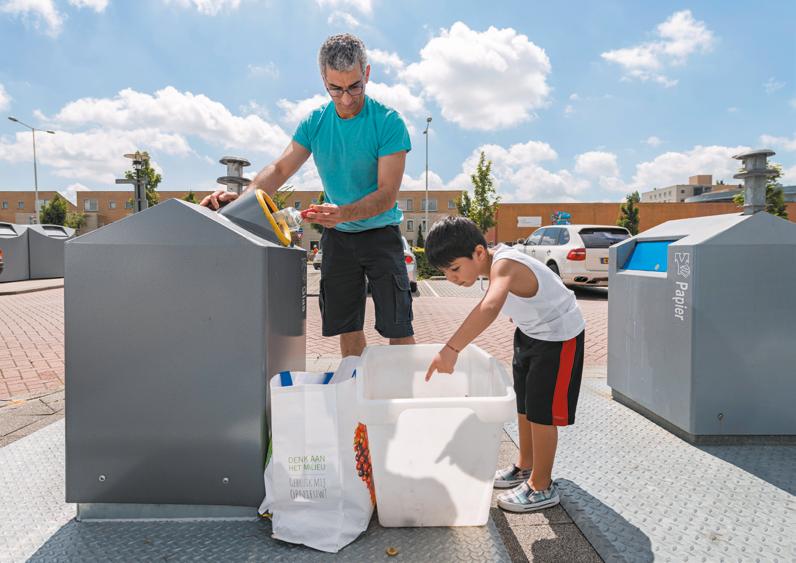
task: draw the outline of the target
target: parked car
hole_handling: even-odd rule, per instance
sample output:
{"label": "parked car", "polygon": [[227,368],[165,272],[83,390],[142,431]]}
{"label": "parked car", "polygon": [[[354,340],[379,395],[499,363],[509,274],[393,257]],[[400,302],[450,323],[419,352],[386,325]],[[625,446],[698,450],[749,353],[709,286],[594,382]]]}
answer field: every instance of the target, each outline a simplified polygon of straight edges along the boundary
{"label": "parked car", "polygon": [[[410,283],[410,289],[413,293],[417,292],[417,282],[416,271],[417,267],[416,262],[416,258],[406,238],[402,237],[402,240],[404,252],[404,258]],[[314,270],[320,270],[322,261],[322,250],[319,250],[315,255],[312,262]]]}
{"label": "parked car", "polygon": [[561,277],[563,282],[568,285],[580,285],[604,287],[608,286],[608,276],[609,246],[631,237],[628,230],[622,227],[601,225],[554,225],[537,229],[531,236],[514,247],[544,263],[552,270]]}

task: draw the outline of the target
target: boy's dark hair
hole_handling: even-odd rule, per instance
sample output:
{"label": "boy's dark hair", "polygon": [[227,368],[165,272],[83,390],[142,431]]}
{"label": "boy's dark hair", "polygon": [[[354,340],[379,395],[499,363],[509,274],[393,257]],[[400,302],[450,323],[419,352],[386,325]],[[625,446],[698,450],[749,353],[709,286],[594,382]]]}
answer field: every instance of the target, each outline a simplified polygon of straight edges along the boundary
{"label": "boy's dark hair", "polygon": [[470,258],[479,244],[487,249],[487,243],[485,238],[474,222],[466,218],[458,216],[451,216],[435,223],[429,231],[425,241],[425,251],[428,262],[435,268],[448,268],[456,258]]}

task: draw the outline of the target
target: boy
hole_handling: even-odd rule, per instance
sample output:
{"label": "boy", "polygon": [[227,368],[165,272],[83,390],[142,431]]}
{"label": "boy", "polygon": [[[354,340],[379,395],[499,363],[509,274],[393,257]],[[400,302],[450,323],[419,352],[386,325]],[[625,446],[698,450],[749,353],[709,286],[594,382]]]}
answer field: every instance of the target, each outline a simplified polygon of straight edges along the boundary
{"label": "boy", "polygon": [[452,374],[460,351],[489,326],[502,311],[517,327],[514,338],[513,377],[517,400],[520,446],[518,463],[495,473],[495,488],[512,489],[498,496],[498,506],[510,512],[526,512],[550,507],[559,503],[559,495],[551,476],[557,444],[557,427],[573,424],[582,373],[585,323],[574,295],[546,265],[513,248],[501,244],[490,250],[483,235],[473,222],[461,217],[450,217],[433,225],[426,238],[425,251],[429,263],[443,271],[448,281],[470,287],[480,276],[489,277],[489,287],[484,297],[435,357],[427,371],[426,381],[436,372]]}

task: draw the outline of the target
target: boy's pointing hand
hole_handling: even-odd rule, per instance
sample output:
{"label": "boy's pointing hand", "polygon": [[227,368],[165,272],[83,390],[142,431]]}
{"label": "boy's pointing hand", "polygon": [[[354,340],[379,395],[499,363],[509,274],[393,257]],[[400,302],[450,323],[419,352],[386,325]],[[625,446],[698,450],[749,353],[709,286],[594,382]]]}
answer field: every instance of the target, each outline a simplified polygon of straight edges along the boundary
{"label": "boy's pointing hand", "polygon": [[459,354],[450,347],[446,345],[435,356],[428,369],[425,377],[425,381],[429,381],[435,371],[441,373],[445,373],[449,374],[453,373]]}

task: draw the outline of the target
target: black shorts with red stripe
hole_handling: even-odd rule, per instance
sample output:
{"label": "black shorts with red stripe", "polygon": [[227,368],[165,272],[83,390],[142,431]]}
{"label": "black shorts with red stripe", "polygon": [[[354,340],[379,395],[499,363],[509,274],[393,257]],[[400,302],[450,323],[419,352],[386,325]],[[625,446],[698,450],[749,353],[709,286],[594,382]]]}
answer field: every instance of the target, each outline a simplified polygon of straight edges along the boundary
{"label": "black shorts with red stripe", "polygon": [[581,382],[584,356],[584,339],[585,331],[567,341],[547,341],[531,338],[517,328],[514,339],[513,373],[518,412],[525,415],[528,420],[535,423],[547,425],[564,426],[573,424]]}

